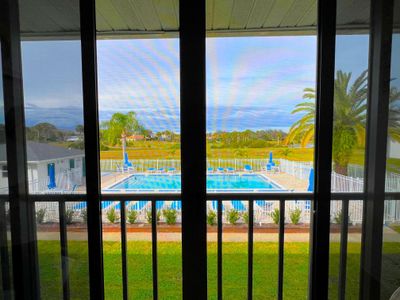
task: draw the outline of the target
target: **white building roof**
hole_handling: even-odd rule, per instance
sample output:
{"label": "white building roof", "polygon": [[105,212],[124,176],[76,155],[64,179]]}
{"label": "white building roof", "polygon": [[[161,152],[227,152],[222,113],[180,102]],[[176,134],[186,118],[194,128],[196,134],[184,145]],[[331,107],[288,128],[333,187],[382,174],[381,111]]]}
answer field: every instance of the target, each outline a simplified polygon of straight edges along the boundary
{"label": "white building roof", "polygon": [[[40,143],[29,141],[27,143],[27,158],[28,162],[34,162],[43,161],[54,160],[72,157],[80,157],[84,156],[84,151],[76,149],[70,149],[43,143]],[[6,144],[0,144],[0,161],[6,161]]]}

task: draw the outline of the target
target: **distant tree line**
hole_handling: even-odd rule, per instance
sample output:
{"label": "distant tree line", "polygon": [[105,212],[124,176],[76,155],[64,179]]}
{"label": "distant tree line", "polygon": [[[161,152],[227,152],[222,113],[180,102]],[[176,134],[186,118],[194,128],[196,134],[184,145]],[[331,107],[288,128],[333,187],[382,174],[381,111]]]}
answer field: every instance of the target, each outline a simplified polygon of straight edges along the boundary
{"label": "distant tree line", "polygon": [[[132,135],[141,135],[143,141],[158,141],[179,143],[180,139],[180,134],[169,130],[154,132],[150,129],[144,127],[139,121],[133,111],[125,114],[119,113],[115,113],[109,121],[102,122],[100,125],[100,135],[101,149],[106,150],[114,146],[121,146],[124,148],[135,144],[136,143],[128,138]],[[228,132],[226,131],[219,131],[211,133],[207,133],[207,140],[209,148],[261,148],[281,145],[287,136],[283,130],[249,130]],[[84,129],[83,125],[77,125],[74,130],[63,130],[48,122],[43,122],[26,128],[26,136],[28,141],[33,141],[43,143],[65,143],[66,147],[84,149]],[[0,138],[4,138],[4,124],[0,130]]]}
{"label": "distant tree line", "polygon": [[[36,142],[45,143],[60,143],[65,142],[67,147],[71,148],[82,149],[84,148],[83,135],[84,130],[83,125],[76,125],[75,131],[71,130],[63,130],[59,129],[54,125],[47,122],[43,122],[30,127],[25,128],[27,140]],[[73,136],[74,138],[72,141],[70,140]]]}
{"label": "distant tree line", "polygon": [[277,146],[281,145],[287,134],[281,130],[274,130],[259,130],[255,131],[249,130],[228,132],[226,131],[218,131],[214,133],[208,133],[207,136],[208,144],[209,142],[211,148],[262,148],[272,146]]}

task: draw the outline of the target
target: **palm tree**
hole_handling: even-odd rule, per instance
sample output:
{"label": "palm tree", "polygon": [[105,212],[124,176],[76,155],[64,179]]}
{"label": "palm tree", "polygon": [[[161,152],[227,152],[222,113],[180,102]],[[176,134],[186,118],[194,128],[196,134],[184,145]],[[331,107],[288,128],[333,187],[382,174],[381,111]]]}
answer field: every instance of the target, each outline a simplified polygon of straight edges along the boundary
{"label": "palm tree", "polygon": [[[356,146],[362,146],[365,141],[366,113],[367,107],[367,96],[368,92],[367,83],[367,71],[363,72],[350,84],[352,74],[339,71],[337,71],[334,87],[334,106],[333,139],[332,156],[335,172],[346,175],[350,158]],[[291,114],[303,113],[303,117],[292,125],[285,140],[286,145],[298,140],[303,148],[312,141],[314,137],[315,112],[315,90],[311,88],[304,89],[303,99],[313,100],[297,104]],[[400,142],[400,110],[398,100],[400,100],[400,93],[396,88],[392,88],[390,95],[389,133],[391,138]]]}
{"label": "palm tree", "polygon": [[120,141],[122,142],[122,148],[123,160],[126,150],[126,140],[129,135],[136,133],[143,133],[145,129],[140,123],[136,117],[136,112],[128,112],[127,114],[119,113],[114,113],[109,121],[102,122],[101,125],[102,132],[102,136],[107,143],[115,145]]}
{"label": "palm tree", "polygon": [[389,118],[388,129],[389,137],[394,141],[400,141],[400,104],[398,100],[400,100],[400,92],[397,88],[393,87],[392,87],[390,91],[389,102]]}

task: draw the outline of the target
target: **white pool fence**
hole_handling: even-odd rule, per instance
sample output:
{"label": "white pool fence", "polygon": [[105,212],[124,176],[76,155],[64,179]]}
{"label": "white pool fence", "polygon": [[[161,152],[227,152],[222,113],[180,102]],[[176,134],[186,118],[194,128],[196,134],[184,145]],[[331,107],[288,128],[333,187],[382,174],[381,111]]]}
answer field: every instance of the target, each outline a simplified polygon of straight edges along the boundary
{"label": "white pool fence", "polygon": [[[332,191],[337,192],[363,192],[363,177],[352,177],[363,175],[362,167],[354,165],[349,166],[348,176],[332,172]],[[230,167],[236,170],[243,170],[244,165],[250,165],[255,172],[264,170],[269,159],[208,159],[207,162],[208,167],[217,168],[226,168]],[[313,167],[311,162],[301,162],[282,159],[274,159],[278,167],[279,172],[288,174],[293,176],[297,179],[308,182],[311,168]],[[150,168],[161,169],[175,168],[178,172],[180,169],[180,160],[131,160],[136,172],[145,172]],[[81,184],[82,176],[76,172],[64,172],[56,176],[56,184],[59,190],[71,191],[79,184]],[[279,203],[271,201],[261,201],[255,205],[255,214],[256,222],[267,223],[271,222],[271,213],[275,208],[279,207]],[[297,208],[301,209],[302,213],[302,222],[306,223],[309,222],[310,207],[310,201],[288,201],[286,204],[286,217],[289,221],[291,211]],[[386,201],[385,206],[385,221],[396,222],[400,222],[400,206],[399,201]],[[108,173],[123,172],[121,160],[101,160],[101,170],[103,174]],[[351,222],[360,223],[362,219],[362,201],[351,201],[349,209]],[[400,174],[392,173],[386,174],[386,187],[387,191],[400,191]],[[50,220],[55,220],[58,210],[53,208],[50,203],[38,203],[39,206],[45,206],[46,210],[46,217]],[[30,187],[33,192],[47,190],[48,179],[42,182],[33,182]],[[332,201],[332,217],[340,210],[339,206],[340,201]],[[82,209],[74,206],[69,207],[77,212],[73,216],[78,220]],[[140,211],[138,219],[143,221],[146,217],[144,211],[149,208],[143,207]],[[104,210],[104,220],[107,221],[106,212],[109,208],[114,207],[118,210],[118,201]],[[224,216],[231,206],[230,202],[226,202]],[[168,206],[167,200],[164,205]],[[245,201],[242,204],[247,205]]]}
{"label": "white pool fence", "polygon": [[[267,201],[261,200],[254,203],[254,222],[261,225],[274,222],[273,213],[275,210],[279,210],[279,201]],[[286,201],[285,208],[285,223],[291,223],[291,215],[294,210],[299,209],[301,213],[300,223],[310,223],[311,202],[304,200],[292,201]],[[230,211],[235,209],[241,214],[241,218],[237,223],[243,223],[245,214],[248,206],[248,201],[223,201],[223,222],[228,224],[228,215]],[[58,222],[58,203],[54,202],[36,202],[36,211],[45,210],[44,222]],[[400,222],[400,200],[392,200],[390,201],[385,201],[385,214],[384,219],[385,223]],[[128,211],[133,210],[137,210],[137,218],[136,222],[143,223],[147,223],[151,205],[150,201],[142,201],[142,205],[137,209],[137,201],[128,201],[126,207]],[[363,207],[363,201],[359,200],[351,200],[349,203],[349,223],[354,225],[362,223]],[[85,217],[86,209],[86,205],[84,202],[78,203],[67,202],[65,210],[73,212],[72,220],[75,222],[83,222]],[[119,201],[109,201],[103,211],[103,222],[110,223],[107,215],[112,208],[116,214],[119,218],[120,212]],[[342,201],[336,200],[331,202],[331,222],[336,223],[341,213],[342,205]],[[165,201],[161,205],[157,205],[160,212],[164,209],[171,208],[172,201]],[[208,211],[216,211],[216,202],[208,201]],[[177,208],[177,222],[179,223],[181,219],[181,209]],[[161,213],[160,220],[161,222],[165,221]],[[237,209],[238,203],[241,208]]]}

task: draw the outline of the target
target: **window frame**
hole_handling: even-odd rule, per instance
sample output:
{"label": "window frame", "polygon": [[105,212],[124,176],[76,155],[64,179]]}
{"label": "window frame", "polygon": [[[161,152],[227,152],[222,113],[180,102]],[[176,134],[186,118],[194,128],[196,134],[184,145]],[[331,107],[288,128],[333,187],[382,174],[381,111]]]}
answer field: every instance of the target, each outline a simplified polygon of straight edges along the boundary
{"label": "window frame", "polygon": [[[287,200],[312,200],[313,221],[312,226],[309,299],[324,299],[328,293],[329,225],[330,200],[363,200],[365,204],[362,249],[361,286],[360,290],[362,299],[378,299],[380,285],[379,281],[381,260],[383,204],[385,198],[400,199],[400,193],[384,192],[384,179],[372,175],[386,167],[386,136],[380,137],[378,133],[387,130],[387,102],[390,71],[387,52],[392,50],[386,39],[392,35],[392,20],[387,12],[393,15],[393,0],[382,0],[372,1],[370,55],[369,63],[370,73],[369,101],[366,155],[366,182],[363,193],[331,193],[330,184],[332,136],[333,92],[336,24],[335,19],[336,1],[318,1],[318,60],[316,146],[314,162],[316,167],[314,193],[267,193],[263,194],[207,193],[205,183],[206,176],[205,83],[205,69],[206,1],[198,1],[194,4],[180,0],[180,44],[181,106],[182,192],[173,194],[102,194],[100,183],[100,162],[97,78],[95,0],[80,1],[82,64],[82,77],[84,100],[84,109],[86,193],[66,195],[33,195],[28,193],[27,167],[20,42],[18,1],[5,0],[1,11],[2,41],[3,76],[8,166],[9,196],[0,196],[4,200],[10,200],[12,241],[14,246],[12,251],[14,284],[16,297],[22,299],[40,298],[34,207],[36,201],[57,201],[60,205],[60,220],[61,232],[65,235],[61,240],[62,246],[66,248],[65,201],[88,201],[88,227],[90,294],[92,299],[104,299],[104,291],[102,247],[101,200],[119,200],[122,208],[126,200],[149,199],[155,209],[155,201],[162,199],[182,200],[183,297],[188,300],[193,294],[205,299],[207,294],[206,235],[206,200],[218,200],[218,220],[221,220],[222,200],[248,200],[252,212],[254,199],[279,200],[282,208]],[[249,220],[248,299],[252,299],[252,280],[253,218]],[[282,299],[283,277],[283,227],[280,225],[279,280],[278,298]],[[158,299],[157,270],[157,257],[156,252],[153,256],[153,298]],[[218,299],[222,299],[222,255],[218,252]],[[153,253],[157,248],[155,215],[153,216]],[[218,222],[218,248],[222,247],[222,224]],[[63,286],[63,299],[69,299],[69,288],[67,284]],[[128,297],[126,289],[126,269],[123,273],[124,299]],[[68,276],[68,264],[62,264],[63,277]],[[126,258],[126,245],[123,241],[122,259]],[[122,235],[127,232],[122,226]],[[194,196],[198,201],[190,201]]]}

